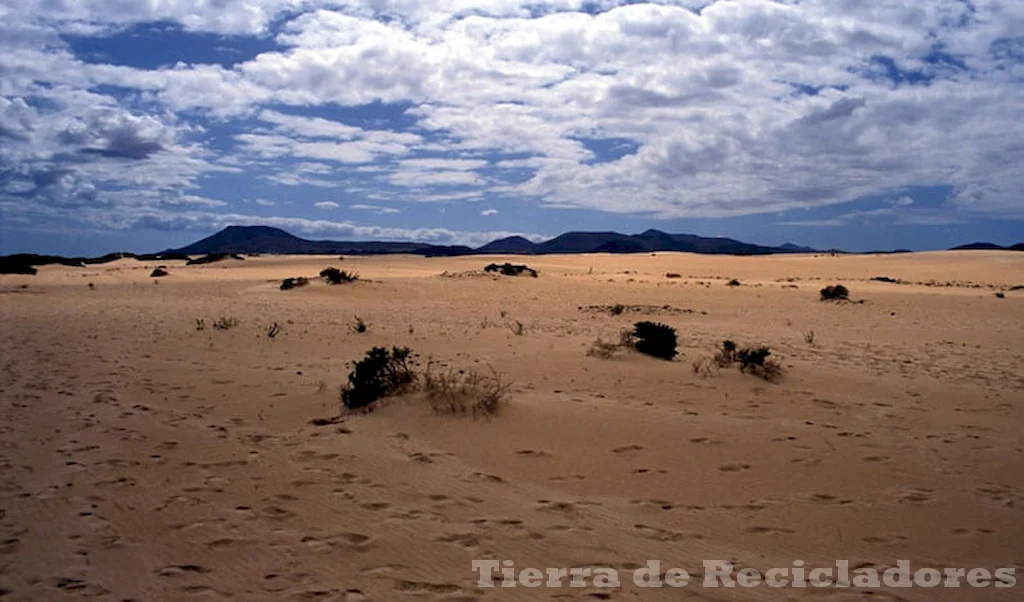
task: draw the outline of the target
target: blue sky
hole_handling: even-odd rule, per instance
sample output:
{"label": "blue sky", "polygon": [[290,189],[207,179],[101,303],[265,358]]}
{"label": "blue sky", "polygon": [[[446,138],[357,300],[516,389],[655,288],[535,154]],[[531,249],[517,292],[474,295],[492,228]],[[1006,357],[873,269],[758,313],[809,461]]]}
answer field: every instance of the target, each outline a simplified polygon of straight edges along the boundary
{"label": "blue sky", "polygon": [[539,240],[570,230],[665,231],[727,236],[763,244],[787,242],[852,250],[943,248],[980,239],[1009,245],[1024,239],[1024,2],[955,0],[862,2],[741,0],[653,2],[488,0],[258,1],[142,0],[114,5],[98,0],[27,0],[0,6],[0,252],[95,254],[116,250],[153,251],[185,244],[232,224],[271,224],[308,238],[402,240],[477,245],[515,233]]}

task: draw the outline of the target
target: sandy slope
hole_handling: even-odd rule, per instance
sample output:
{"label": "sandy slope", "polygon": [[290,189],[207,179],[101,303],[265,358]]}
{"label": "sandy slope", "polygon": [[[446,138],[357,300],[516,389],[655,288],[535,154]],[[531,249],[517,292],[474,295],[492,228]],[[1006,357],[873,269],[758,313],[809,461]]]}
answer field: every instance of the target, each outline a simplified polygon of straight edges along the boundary
{"label": "sandy slope", "polygon": [[[539,279],[466,275],[494,258],[320,258],[262,257],[187,268],[173,264],[158,285],[147,276],[154,265],[129,260],[81,269],[45,266],[37,276],[0,276],[0,406],[3,420],[0,438],[0,586],[7,599],[216,600],[811,599],[815,600],[1021,600],[1020,586],[1010,589],[706,589],[699,585],[702,559],[728,559],[743,567],[831,566],[839,559],[882,569],[907,558],[914,567],[1019,568],[1024,564],[1024,349],[1024,291],[993,292],[1024,283],[1024,254],[974,252],[868,257],[707,257],[678,254],[527,257]],[[408,344],[421,356],[461,367],[491,365],[516,382],[507,410],[493,421],[435,416],[415,397],[394,400],[377,411],[320,428],[308,421],[335,414],[346,365],[374,345]],[[512,559],[518,568],[602,566],[618,569],[622,588],[478,588],[471,559]],[[590,343],[648,317],[677,327],[683,356],[671,363],[632,354],[606,361],[584,355]],[[730,369],[704,379],[690,367],[725,338],[772,346],[788,374],[775,385]],[[684,590],[639,590],[631,571],[651,558],[696,575]],[[361,272],[363,282],[278,291],[281,277],[314,274],[331,264]],[[821,304],[816,290],[843,281],[863,303]],[[619,304],[650,307],[613,316],[589,306]],[[209,326],[219,316],[236,317],[240,325],[224,332]],[[365,335],[347,330],[356,314],[371,324]],[[866,280],[884,275],[919,284],[885,284]],[[283,331],[271,340],[264,329],[275,321]],[[508,328],[515,319],[526,325],[521,337]]]}

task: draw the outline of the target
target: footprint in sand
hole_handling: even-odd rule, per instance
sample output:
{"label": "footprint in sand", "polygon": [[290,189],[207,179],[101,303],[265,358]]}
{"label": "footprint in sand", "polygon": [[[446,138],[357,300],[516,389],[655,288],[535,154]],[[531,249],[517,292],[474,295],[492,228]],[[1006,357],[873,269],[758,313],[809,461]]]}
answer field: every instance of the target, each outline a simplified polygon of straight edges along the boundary
{"label": "footprint in sand", "polygon": [[738,472],[751,469],[751,465],[747,464],[729,463],[731,464],[726,464],[719,467],[719,470],[723,472]]}
{"label": "footprint in sand", "polygon": [[699,534],[678,532],[659,528],[642,524],[636,524],[634,527],[642,538],[658,541],[669,542],[673,542],[685,540],[699,540],[704,538]]}
{"label": "footprint in sand", "polygon": [[796,532],[787,528],[764,526],[752,526],[745,529],[746,534],[747,533],[762,535],[789,534],[793,534]]}
{"label": "footprint in sand", "polygon": [[643,445],[631,444],[610,449],[612,452],[618,454],[636,451],[640,451],[644,449]]}

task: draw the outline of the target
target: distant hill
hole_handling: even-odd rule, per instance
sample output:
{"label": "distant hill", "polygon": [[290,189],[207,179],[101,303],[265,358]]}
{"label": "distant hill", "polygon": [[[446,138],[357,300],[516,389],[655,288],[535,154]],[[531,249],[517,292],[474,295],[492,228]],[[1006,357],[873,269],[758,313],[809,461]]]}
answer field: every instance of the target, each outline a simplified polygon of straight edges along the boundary
{"label": "distant hill", "polygon": [[968,244],[957,246],[950,249],[951,250],[997,250],[1020,251],[1024,251],[1024,243],[1018,243],[1014,245],[1006,247],[992,243],[986,242],[974,242]]}
{"label": "distant hill", "polygon": [[242,253],[287,254],[368,254],[403,253],[425,255],[518,254],[587,253],[595,252],[622,253],[673,251],[714,254],[733,254],[756,255],[776,253],[815,252],[809,248],[789,244],[779,247],[769,247],[747,243],[727,238],[711,238],[685,234],[671,234],[651,229],[640,234],[628,235],[615,232],[568,232],[544,242],[535,243],[518,235],[497,240],[475,249],[461,246],[440,246],[423,243],[314,241],[297,237],[281,229],[264,226],[230,226],[219,232],[187,246],[165,252],[181,254]]}

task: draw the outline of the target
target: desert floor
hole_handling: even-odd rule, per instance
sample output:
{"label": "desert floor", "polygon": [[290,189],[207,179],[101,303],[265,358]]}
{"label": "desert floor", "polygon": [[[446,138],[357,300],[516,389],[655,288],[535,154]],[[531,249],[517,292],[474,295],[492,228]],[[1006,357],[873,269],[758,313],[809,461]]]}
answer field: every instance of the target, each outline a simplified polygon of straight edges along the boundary
{"label": "desert floor", "polygon": [[[1024,253],[963,252],[881,256],[708,257],[683,254],[505,257],[258,257],[194,267],[168,261],[169,277],[150,279],[154,264],[129,259],[87,268],[43,267],[37,276],[0,276],[0,467],[0,598],[15,600],[360,600],[669,599],[742,600],[1021,600],[1021,588],[893,589],[703,588],[702,560],[723,559],[742,567],[833,567],[838,560],[882,570],[905,558],[917,567],[1022,568],[1024,557],[1024,289]],[[423,362],[498,371],[514,383],[506,408],[493,420],[434,414],[417,394],[391,399],[375,411],[319,427],[309,421],[337,415],[348,364],[376,345],[409,345]],[[611,567],[619,572],[620,588],[479,588],[472,559],[512,560],[517,568]],[[671,363],[630,352],[609,360],[586,356],[588,346],[646,318],[670,324],[679,331],[681,356]],[[731,368],[709,375],[695,373],[692,363],[710,355],[723,339],[770,345],[786,370],[774,384]],[[639,589],[631,573],[650,559],[689,571],[692,583],[681,589]],[[360,273],[357,283],[280,291],[282,277],[315,275],[330,265]],[[484,264],[509,259],[538,268],[539,278],[484,275]],[[819,302],[819,287],[842,282],[858,303]],[[211,327],[220,316],[240,321],[228,331]],[[364,334],[349,330],[357,315],[370,325]],[[905,285],[870,281],[875,276],[899,277]],[[282,331],[271,339],[266,328],[276,322]],[[623,303],[619,316],[602,309]]]}

